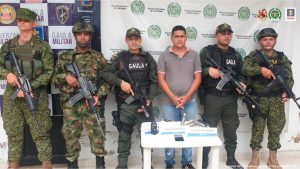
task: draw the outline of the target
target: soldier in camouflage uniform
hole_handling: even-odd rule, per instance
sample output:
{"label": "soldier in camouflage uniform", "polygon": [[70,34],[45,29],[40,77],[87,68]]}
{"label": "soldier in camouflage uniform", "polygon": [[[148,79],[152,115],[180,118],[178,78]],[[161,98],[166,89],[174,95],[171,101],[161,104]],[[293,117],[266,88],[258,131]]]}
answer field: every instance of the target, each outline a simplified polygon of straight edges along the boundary
{"label": "soldier in camouflage uniform", "polygon": [[96,155],[96,169],[105,168],[104,157],[107,153],[104,147],[104,137],[101,131],[105,131],[105,123],[104,118],[102,116],[100,128],[97,122],[96,116],[91,111],[83,98],[72,106],[68,102],[70,98],[79,92],[79,85],[77,80],[71,73],[67,71],[65,65],[73,62],[77,65],[82,76],[88,80],[91,80],[96,86],[98,90],[93,97],[95,102],[94,106],[97,106],[100,102],[100,98],[108,93],[108,86],[101,83],[101,71],[103,67],[107,62],[107,61],[101,53],[90,49],[90,45],[93,29],[92,25],[83,22],[74,24],[72,31],[76,40],[76,49],[63,53],[59,56],[56,67],[53,82],[59,85],[60,91],[61,93],[60,100],[63,110],[64,120],[62,130],[63,135],[66,141],[67,152],[66,157],[68,161],[68,168],[73,169],[78,168],[78,159],[80,152],[80,143],[79,141],[84,124],[90,141],[91,152]]}
{"label": "soldier in camouflage uniform", "polygon": [[[255,169],[259,166],[259,150],[262,148],[261,143],[263,140],[265,126],[267,123],[268,133],[268,147],[270,151],[269,158],[267,164],[271,169],[281,169],[276,157],[277,151],[281,147],[279,137],[285,125],[286,119],[285,121],[284,103],[289,100],[287,93],[283,91],[282,87],[276,86],[270,90],[268,90],[267,85],[275,79],[274,75],[272,71],[266,67],[267,65],[257,51],[252,51],[244,60],[243,74],[251,78],[251,83],[249,86],[252,90],[251,95],[257,100],[262,113],[266,115],[266,118],[260,116],[256,116],[253,121],[252,130],[252,136],[250,146],[252,149],[252,158],[248,168]],[[291,63],[287,57],[281,52],[274,50],[274,47],[276,43],[277,34],[273,28],[265,28],[260,31],[259,36],[259,44],[261,48],[260,50],[266,57],[271,64],[284,72],[286,81],[289,87],[292,87],[294,83],[291,68]]]}
{"label": "soldier in camouflage uniform", "polygon": [[128,156],[130,155],[131,143],[131,137],[133,130],[133,128],[136,124],[139,131],[142,123],[150,120],[146,117],[144,112],[140,109],[141,105],[136,100],[129,104],[125,103],[125,101],[129,96],[134,94],[129,83],[128,77],[123,69],[127,69],[128,73],[131,77],[134,82],[139,84],[140,87],[145,90],[145,93],[147,97],[147,108],[151,109],[153,97],[158,94],[156,73],[157,71],[157,66],[155,61],[151,55],[141,49],[141,45],[142,41],[140,32],[137,28],[132,28],[127,31],[126,36],[126,42],[128,46],[128,50],[126,51],[119,52],[116,56],[104,69],[104,74],[103,78],[111,85],[115,85],[116,99],[117,104],[118,108],[119,118],[114,120],[119,122],[122,124],[117,124],[119,133],[118,144],[118,164],[117,169],[124,169],[128,168]]}
{"label": "soldier in camouflage uniform", "polygon": [[[49,114],[48,103],[48,95],[46,89],[46,87],[52,76],[54,64],[53,61],[53,53],[49,45],[44,41],[39,40],[36,36],[33,35],[33,28],[35,25],[35,21],[37,14],[30,10],[25,8],[20,8],[17,12],[17,24],[21,34],[8,41],[1,47],[0,56],[0,77],[7,80],[8,85],[4,94],[4,112],[3,114],[4,128],[8,137],[8,169],[15,169],[19,167],[19,162],[22,153],[24,138],[24,124],[27,123],[29,125],[31,134],[37,148],[39,161],[42,161],[43,169],[48,169],[52,168],[51,164],[52,154],[52,148],[49,136],[49,131],[52,125]],[[32,93],[33,99],[36,104],[38,109],[36,112],[36,120],[35,120],[25,102],[24,98],[24,94],[22,90],[19,91],[18,96],[15,100],[11,100],[9,97],[15,92],[20,84],[17,78],[15,70],[9,60],[10,55],[10,51],[14,51],[20,67],[29,80],[32,87]]]}

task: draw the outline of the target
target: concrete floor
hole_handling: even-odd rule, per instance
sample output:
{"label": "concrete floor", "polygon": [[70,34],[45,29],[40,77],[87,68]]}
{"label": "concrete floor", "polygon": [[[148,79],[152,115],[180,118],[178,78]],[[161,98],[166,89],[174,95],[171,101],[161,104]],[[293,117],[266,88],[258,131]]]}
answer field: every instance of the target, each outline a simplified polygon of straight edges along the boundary
{"label": "concrete floor", "polygon": [[[106,147],[108,154],[105,158],[106,166],[107,169],[114,169],[117,164],[117,132],[107,132],[107,136]],[[95,157],[90,152],[89,143],[84,132],[81,140],[82,150],[79,159],[79,165],[81,169],[95,169]],[[300,169],[300,151],[283,151],[278,153],[279,162],[284,169]],[[129,169],[142,169],[142,161],[138,137],[136,131],[132,136],[132,142],[133,140],[131,154],[129,158]],[[164,153],[163,149],[153,149],[153,160],[152,164],[155,169],[162,169],[165,167],[164,162]],[[251,157],[251,153],[246,153],[244,154],[238,154],[237,157],[238,161],[246,168],[247,164],[248,164]],[[224,152],[220,152],[220,169],[230,169],[225,164],[226,157]],[[259,169],[263,169],[268,168],[266,165],[268,155],[267,151],[262,153],[261,164]],[[179,168],[181,167],[180,163],[181,151],[180,149],[176,149],[176,160],[177,162],[175,167]],[[67,167],[66,164],[54,164],[53,167],[55,169],[64,169]],[[25,167],[21,167],[21,169],[37,169],[42,167],[40,166],[29,166]],[[4,169],[8,167],[7,166],[6,162],[0,161],[0,169]],[[195,154],[193,157],[195,161]]]}

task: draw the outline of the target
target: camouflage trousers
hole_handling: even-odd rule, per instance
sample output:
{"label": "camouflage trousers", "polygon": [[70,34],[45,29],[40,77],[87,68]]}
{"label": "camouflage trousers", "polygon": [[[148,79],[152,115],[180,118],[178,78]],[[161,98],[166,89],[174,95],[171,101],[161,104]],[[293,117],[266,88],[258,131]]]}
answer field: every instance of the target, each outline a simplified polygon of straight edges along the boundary
{"label": "camouflage trousers", "polygon": [[13,102],[9,97],[12,92],[7,90],[9,92],[5,92],[4,97],[4,107],[3,118],[4,128],[8,137],[8,161],[19,161],[21,157],[23,148],[24,136],[24,124],[27,123],[30,129],[31,134],[34,141],[36,145],[38,153],[38,157],[40,161],[51,160],[52,158],[52,148],[49,135],[49,131],[52,125],[51,119],[49,115],[48,100],[48,96],[46,91],[40,93],[38,110],[36,113],[36,121],[33,117],[26,104],[24,98],[16,98]]}
{"label": "camouflage trousers", "polygon": [[[85,126],[87,135],[88,135],[90,142],[91,152],[97,156],[101,157],[107,154],[107,153],[104,147],[104,137],[102,136],[100,128],[97,122],[96,116],[90,112],[89,108],[84,101],[80,101],[72,106],[67,103],[63,104],[63,117],[64,115],[63,121],[62,134],[66,141],[66,148],[67,150],[66,159],[71,162],[77,159],[79,156],[81,148],[80,142],[79,142],[83,128],[83,124]],[[101,121],[101,127],[105,133],[105,121]]]}
{"label": "camouflage trousers", "polygon": [[280,148],[281,146],[280,141],[280,137],[279,137],[284,127],[286,122],[285,118],[284,105],[280,100],[280,97],[272,97],[268,98],[264,97],[262,97],[258,99],[258,103],[260,108],[262,112],[263,113],[267,115],[267,116],[266,120],[261,117],[256,117],[253,123],[252,128],[252,135],[251,139],[250,146],[253,150],[258,150],[262,148],[261,143],[263,140],[263,138],[265,126],[267,123],[268,133],[268,143],[267,145],[270,150],[276,150]]}

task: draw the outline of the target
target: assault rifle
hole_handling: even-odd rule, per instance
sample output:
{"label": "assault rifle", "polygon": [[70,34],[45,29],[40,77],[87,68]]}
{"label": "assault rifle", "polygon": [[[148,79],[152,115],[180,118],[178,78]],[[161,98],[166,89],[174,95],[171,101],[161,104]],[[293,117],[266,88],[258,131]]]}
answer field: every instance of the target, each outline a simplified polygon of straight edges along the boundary
{"label": "assault rifle", "polygon": [[88,106],[93,114],[95,115],[100,129],[101,134],[105,139],[105,136],[103,130],[101,126],[101,122],[104,122],[104,119],[100,117],[99,113],[96,107],[97,106],[94,106],[95,101],[94,100],[93,95],[95,95],[97,90],[96,86],[89,80],[81,76],[79,69],[75,62],[71,62],[73,63],[67,64],[65,65],[66,69],[74,75],[77,80],[79,84],[79,93],[78,93],[72,97],[71,98],[68,102],[69,104],[73,106],[76,103],[83,98],[87,101]]}
{"label": "assault rifle", "polygon": [[259,107],[257,102],[250,96],[248,91],[244,88],[241,85],[239,81],[234,78],[234,74],[235,75],[237,74],[231,70],[233,69],[227,68],[225,68],[219,65],[210,57],[209,56],[209,60],[213,66],[217,68],[222,75],[222,77],[220,81],[218,83],[216,87],[217,89],[221,91],[226,83],[231,82],[235,88],[237,88],[244,96],[244,97],[243,101],[246,103],[249,110],[249,115],[252,120],[257,116],[262,116],[260,117],[266,118],[266,115],[262,113]]}
{"label": "assault rifle", "polygon": [[267,66],[267,68],[271,70],[273,73],[275,77],[275,78],[266,88],[266,90],[271,89],[277,85],[280,85],[283,89],[288,95],[288,97],[292,99],[296,104],[299,109],[300,109],[300,103],[299,105],[298,101],[300,98],[300,97],[297,98],[292,90],[288,85],[285,80],[285,77],[283,76],[283,72],[277,67],[272,64],[270,64],[268,59],[261,51],[257,50],[256,51],[258,54],[263,60]]}
{"label": "assault rifle", "polygon": [[37,106],[34,103],[33,97],[32,94],[32,88],[30,83],[29,80],[24,73],[22,73],[18,62],[16,58],[15,54],[13,50],[11,50],[10,54],[9,59],[11,63],[14,67],[16,71],[19,84],[20,84],[20,86],[10,97],[11,100],[15,100],[16,99],[19,92],[23,90],[25,102],[31,113],[33,118],[35,121],[37,125],[37,129],[39,132],[39,125],[37,120],[36,117]]}

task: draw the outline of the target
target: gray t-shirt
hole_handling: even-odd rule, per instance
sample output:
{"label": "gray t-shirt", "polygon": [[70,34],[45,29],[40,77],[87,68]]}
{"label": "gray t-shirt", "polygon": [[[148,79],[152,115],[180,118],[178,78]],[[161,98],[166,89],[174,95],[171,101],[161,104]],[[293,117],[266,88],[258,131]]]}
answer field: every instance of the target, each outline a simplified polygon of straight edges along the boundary
{"label": "gray t-shirt", "polygon": [[[177,96],[182,96],[186,94],[190,88],[192,83],[194,80],[194,73],[203,71],[202,70],[201,65],[200,58],[197,53],[197,52],[191,49],[187,49],[187,51],[185,55],[181,58],[179,58],[176,54],[172,52],[172,48],[170,48],[170,49],[163,52],[160,56],[158,62],[158,73],[165,73],[166,77],[166,80],[172,92]],[[164,95],[163,101],[166,102],[170,102],[169,101],[168,97],[164,94]],[[195,94],[194,94],[191,99],[191,100],[195,98]]]}

